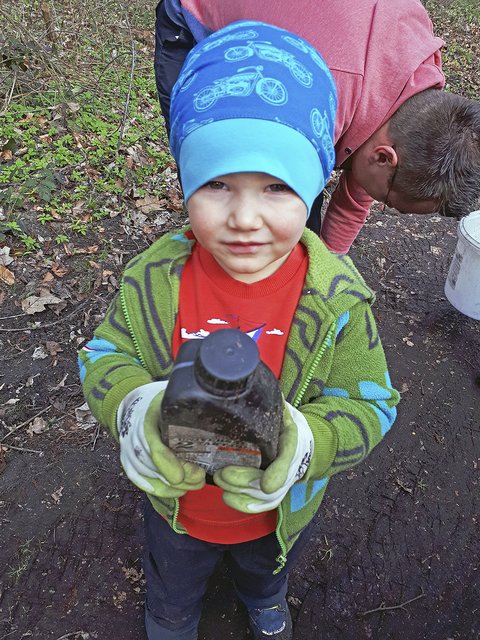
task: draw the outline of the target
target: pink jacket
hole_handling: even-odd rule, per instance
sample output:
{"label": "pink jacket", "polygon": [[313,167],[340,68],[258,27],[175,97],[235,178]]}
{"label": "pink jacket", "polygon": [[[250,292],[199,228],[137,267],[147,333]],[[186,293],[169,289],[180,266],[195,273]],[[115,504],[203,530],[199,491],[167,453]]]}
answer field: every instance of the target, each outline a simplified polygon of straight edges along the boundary
{"label": "pink jacket", "polygon": [[[373,133],[385,123],[404,101],[413,95],[427,88],[443,88],[445,81],[441,68],[441,49],[443,41],[433,35],[432,24],[425,9],[419,0],[304,0],[166,0],[167,11],[172,19],[190,30],[197,41],[229,23],[242,19],[260,20],[285,28],[300,35],[312,43],[320,52],[328,64],[336,81],[339,101],[335,133],[336,164],[339,168]],[[342,174],[323,221],[321,235],[328,247],[337,252],[347,252],[364,223],[373,200],[346,169]]]}

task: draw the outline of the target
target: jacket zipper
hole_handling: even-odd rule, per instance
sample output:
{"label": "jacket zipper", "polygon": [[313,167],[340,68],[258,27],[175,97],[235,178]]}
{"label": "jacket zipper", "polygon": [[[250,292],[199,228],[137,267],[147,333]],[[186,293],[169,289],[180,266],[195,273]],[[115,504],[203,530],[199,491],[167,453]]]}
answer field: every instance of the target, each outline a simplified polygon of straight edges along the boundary
{"label": "jacket zipper", "polygon": [[[134,334],[130,318],[129,317],[126,303],[124,295],[124,282],[122,278],[120,285],[120,297],[122,309],[127,327],[128,329],[138,357],[143,367],[148,370],[146,363],[141,353],[137,339]],[[180,508],[179,499],[174,497],[174,503],[175,505],[172,520],[172,527],[175,532],[179,534],[184,534],[187,532],[178,530],[177,525],[177,520]]]}
{"label": "jacket zipper", "polygon": [[[315,370],[321,358],[325,352],[330,341],[333,337],[333,333],[336,326],[335,322],[330,328],[322,344],[315,357],[308,374],[298,392],[292,404],[296,408],[298,407],[305,392],[312,379]],[[282,539],[280,535],[280,529],[284,516],[281,503],[278,508],[278,520],[275,532],[277,540],[281,550],[281,553],[277,556],[276,561],[279,565],[273,572],[274,575],[280,572],[286,564],[287,558],[287,551],[285,542]]]}
{"label": "jacket zipper", "polygon": [[144,369],[148,370],[147,366],[141,353],[137,339],[134,334],[130,318],[129,317],[124,295],[124,284],[123,279],[120,284],[120,297],[122,309],[127,327],[129,331],[132,341],[135,347],[136,353],[140,362]]}
{"label": "jacket zipper", "polygon": [[292,404],[296,409],[300,403],[303,396],[307,388],[310,383],[313,376],[315,370],[321,358],[325,352],[327,348],[330,339],[332,339],[336,324],[335,322],[328,331],[324,341],[316,355],[308,374],[303,384],[300,388]]}
{"label": "jacket zipper", "polygon": [[177,521],[180,508],[179,500],[178,498],[174,498],[175,508],[174,506],[174,511],[172,519],[172,529],[178,534],[186,534],[186,531],[182,531],[178,529],[177,525]]}

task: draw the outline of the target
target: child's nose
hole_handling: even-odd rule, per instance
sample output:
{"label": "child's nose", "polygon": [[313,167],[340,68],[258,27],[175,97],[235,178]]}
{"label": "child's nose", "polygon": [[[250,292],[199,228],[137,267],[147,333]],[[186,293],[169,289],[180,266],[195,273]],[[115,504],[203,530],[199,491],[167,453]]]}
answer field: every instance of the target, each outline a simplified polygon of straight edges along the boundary
{"label": "child's nose", "polygon": [[258,199],[250,195],[246,194],[237,196],[232,200],[229,218],[229,223],[232,227],[242,229],[259,229],[263,223],[261,212],[259,205]]}

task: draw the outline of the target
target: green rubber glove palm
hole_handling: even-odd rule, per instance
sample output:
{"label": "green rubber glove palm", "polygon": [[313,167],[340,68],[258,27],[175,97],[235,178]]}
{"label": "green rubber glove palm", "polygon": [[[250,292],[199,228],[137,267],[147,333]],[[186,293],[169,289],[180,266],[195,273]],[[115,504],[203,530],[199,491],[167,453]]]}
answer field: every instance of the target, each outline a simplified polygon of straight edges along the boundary
{"label": "green rubber glove palm", "polygon": [[278,506],[294,483],[303,477],[310,463],[313,453],[313,435],[304,416],[297,409],[285,402],[283,417],[283,427],[279,440],[278,457],[264,470],[249,467],[229,466],[219,470],[214,474],[214,483],[224,490],[223,499],[226,504],[239,511],[247,513],[257,513],[272,510]]}
{"label": "green rubber glove palm", "polygon": [[149,494],[162,498],[179,498],[188,491],[201,489],[205,483],[205,471],[197,465],[180,460],[160,439],[159,423],[161,402],[167,381],[159,381],[142,386],[129,393],[122,402],[118,410],[117,423],[120,441],[120,459],[126,474],[135,485]]}

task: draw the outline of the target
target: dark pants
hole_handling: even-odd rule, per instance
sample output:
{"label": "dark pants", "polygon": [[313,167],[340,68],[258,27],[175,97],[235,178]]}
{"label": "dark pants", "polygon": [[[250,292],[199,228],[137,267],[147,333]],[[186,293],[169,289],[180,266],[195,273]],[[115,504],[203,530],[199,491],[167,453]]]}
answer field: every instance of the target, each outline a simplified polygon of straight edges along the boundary
{"label": "dark pants", "polygon": [[318,235],[320,235],[321,223],[321,211],[324,197],[322,191],[317,197],[314,202],[311,209],[310,215],[305,226],[309,229],[313,231]]}
{"label": "dark pants", "polygon": [[209,543],[184,535],[175,533],[164,519],[157,513],[146,498],[145,513],[145,542],[144,569],[147,584],[146,611],[147,630],[150,640],[173,638],[195,638],[208,580],[221,560],[226,554],[238,596],[248,609],[271,607],[284,600],[287,589],[288,573],[309,540],[311,524],[305,528],[297,542],[289,553],[286,564],[278,574],[272,574],[278,565],[276,559],[281,551],[275,533],[256,540],[231,545]]}
{"label": "dark pants", "polygon": [[169,116],[170,106],[170,94],[190,49],[194,46],[195,42],[191,33],[172,22],[166,13],[163,2],[159,2],[156,9],[155,40],[155,48],[154,61],[156,85],[162,112],[168,135],[170,130],[170,120]]}

